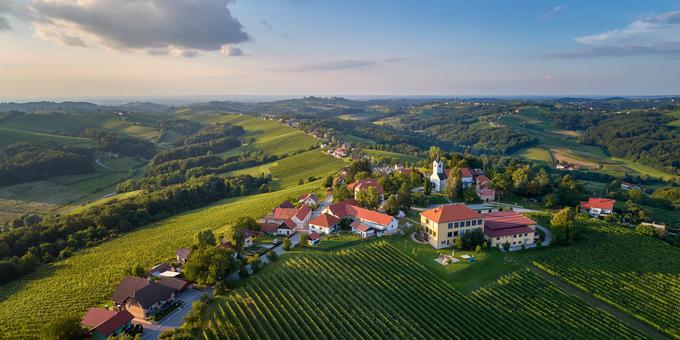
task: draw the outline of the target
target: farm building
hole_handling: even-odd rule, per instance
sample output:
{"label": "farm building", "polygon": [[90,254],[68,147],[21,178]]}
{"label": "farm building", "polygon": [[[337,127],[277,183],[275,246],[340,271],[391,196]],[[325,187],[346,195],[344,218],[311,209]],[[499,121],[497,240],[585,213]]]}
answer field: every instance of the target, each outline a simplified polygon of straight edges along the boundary
{"label": "farm building", "polygon": [[339,224],[341,219],[334,216],[326,213],[322,213],[322,214],[315,218],[309,222],[309,227],[310,231],[312,231],[324,234],[329,234],[334,231],[335,231]]}
{"label": "farm building", "polygon": [[354,198],[357,199],[359,192],[368,190],[370,187],[375,188],[376,192],[379,194],[381,201],[384,200],[384,189],[380,183],[376,179],[372,179],[361,179],[347,185],[348,189],[353,192]]}
{"label": "farm building", "polygon": [[179,248],[176,252],[176,258],[177,262],[181,264],[185,264],[191,252],[191,250],[187,248]]}
{"label": "farm building", "polygon": [[266,234],[271,235],[281,235],[286,236],[290,235],[294,233],[297,227],[295,223],[289,219],[279,223],[260,223],[260,230]]}
{"label": "farm building", "polygon": [[513,246],[530,246],[534,244],[536,232],[535,233],[536,222],[514,211],[500,211],[482,215],[484,220],[484,234],[491,247],[501,247],[506,242]]}
{"label": "farm building", "polygon": [[92,307],[87,310],[81,322],[82,326],[87,329],[91,339],[100,340],[108,339],[109,337],[121,334],[132,327],[132,321],[135,317],[130,312],[124,309],[119,311],[106,308],[102,308]]}
{"label": "farm building", "polygon": [[306,205],[303,205],[299,208],[285,208],[277,207],[272,212],[261,219],[261,223],[274,224],[280,225],[287,221],[292,221],[294,224],[293,230],[298,229],[302,230],[307,228],[307,225],[311,217],[312,212],[310,207]]}
{"label": "farm building", "polygon": [[613,210],[616,201],[612,199],[598,198],[591,198],[587,202],[581,201],[580,204],[580,208],[581,212],[589,214],[594,217],[605,216],[611,214]]}
{"label": "farm building", "polygon": [[146,319],[157,312],[165,308],[175,300],[175,290],[164,285],[143,278],[128,276],[117,287],[111,298],[116,304],[122,306],[137,318]]}
{"label": "farm building", "polygon": [[320,243],[320,234],[314,231],[310,233],[307,241],[308,243],[308,245],[316,245]]}
{"label": "farm building", "polygon": [[358,221],[374,229],[377,236],[382,236],[385,234],[392,234],[396,232],[398,227],[398,223],[396,219],[389,215],[362,208],[354,205],[353,203],[346,201],[328,206],[323,212],[334,216],[339,219],[342,219],[346,217],[354,221]]}
{"label": "farm building", "polygon": [[362,237],[363,238],[368,238],[374,236],[375,236],[375,229],[374,229],[367,225],[359,221],[355,221],[350,224],[350,225],[354,234],[356,234]]}
{"label": "farm building", "polygon": [[308,205],[306,206],[312,207],[316,206],[319,202],[319,200],[316,194],[312,193],[305,195],[301,195],[299,198],[298,203],[301,204]]}

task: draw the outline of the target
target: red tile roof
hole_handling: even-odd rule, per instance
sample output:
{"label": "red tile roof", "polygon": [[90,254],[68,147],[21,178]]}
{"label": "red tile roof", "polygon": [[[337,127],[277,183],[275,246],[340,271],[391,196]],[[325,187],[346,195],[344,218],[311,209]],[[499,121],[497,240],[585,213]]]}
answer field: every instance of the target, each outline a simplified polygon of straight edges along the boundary
{"label": "red tile roof", "polygon": [[284,220],[289,219],[296,215],[298,213],[298,209],[292,208],[275,208],[272,214],[272,218],[275,219]]}
{"label": "red tile roof", "polygon": [[105,336],[109,336],[117,329],[124,326],[127,323],[134,319],[134,316],[126,310],[119,311],[109,310],[101,308],[97,308],[93,307],[88,310],[80,323],[95,330]]}
{"label": "red tile roof", "polygon": [[356,206],[346,201],[328,206],[331,214],[340,219],[347,217],[352,217],[382,225],[387,225],[392,222],[394,218],[392,216]]}
{"label": "red tile roof", "polygon": [[589,198],[588,202],[580,202],[581,207],[586,209],[595,208],[609,210],[613,210],[614,205],[616,201],[612,199],[596,198]]}
{"label": "red tile roof", "polygon": [[310,207],[306,205],[302,205],[294,216],[300,220],[301,221],[305,220],[309,215],[311,213],[311,209]]}
{"label": "red tile roof", "polygon": [[286,228],[292,230],[294,230],[297,226],[297,224],[291,220],[289,219],[287,220],[286,220],[281,224],[277,227],[280,228]]}
{"label": "red tile roof", "polygon": [[379,194],[384,194],[384,190],[381,184],[375,179],[369,179],[364,179],[358,180],[352,183],[347,186],[351,191],[360,190],[367,190],[371,187],[374,187]]}
{"label": "red tile roof", "polygon": [[481,176],[477,176],[476,182],[481,185],[485,182],[489,182],[489,179],[484,175],[479,175]]}
{"label": "red tile roof", "polygon": [[332,215],[325,213],[324,213],[319,216],[313,219],[308,223],[311,225],[320,226],[325,228],[329,228],[334,226],[338,224],[340,221],[340,219]]}
{"label": "red tile roof", "polygon": [[311,232],[309,235],[308,239],[312,241],[319,239],[320,237],[319,233],[315,232]]}
{"label": "red tile roof", "polygon": [[498,211],[500,212],[495,212],[483,214],[485,229],[493,229],[495,230],[500,229],[534,225],[537,223],[529,218],[514,211]]}
{"label": "red tile roof", "polygon": [[361,232],[366,232],[370,230],[371,228],[368,226],[358,221],[354,221],[356,222],[353,222],[349,225],[353,228],[351,229],[357,230]]}
{"label": "red tile roof", "polygon": [[520,226],[518,227],[507,228],[501,229],[485,229],[484,234],[490,237],[494,237],[509,236],[519,234],[529,233],[534,232],[530,227],[524,226]]}
{"label": "red tile roof", "polygon": [[260,229],[262,232],[269,233],[276,233],[278,229],[279,225],[280,224],[272,223],[260,223]]}
{"label": "red tile roof", "polygon": [[463,204],[454,204],[450,205],[445,205],[432,209],[422,212],[421,215],[437,223],[458,221],[463,220],[468,220],[472,219],[481,218],[482,215],[469,208]]}
{"label": "red tile roof", "polygon": [[460,171],[461,177],[473,177],[473,176],[472,172],[470,168],[464,167],[466,168],[460,168],[459,173]]}

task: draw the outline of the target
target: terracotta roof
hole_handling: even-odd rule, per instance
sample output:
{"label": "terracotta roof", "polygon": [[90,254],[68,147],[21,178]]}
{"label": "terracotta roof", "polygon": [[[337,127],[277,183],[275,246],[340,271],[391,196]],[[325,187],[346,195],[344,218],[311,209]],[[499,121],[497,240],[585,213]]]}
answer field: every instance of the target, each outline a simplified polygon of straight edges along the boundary
{"label": "terracotta roof", "polygon": [[476,180],[479,185],[480,183],[480,185],[485,182],[487,182],[490,180],[484,175],[479,175],[481,176],[477,176]]}
{"label": "terracotta roof", "polygon": [[370,230],[371,228],[368,226],[358,221],[354,221],[349,225],[353,228],[351,229],[357,230],[361,232],[366,232]]}
{"label": "terracotta roof", "polygon": [[484,234],[490,237],[494,237],[509,236],[519,234],[530,233],[535,231],[526,226],[520,226],[518,227],[507,228],[501,229],[485,229]]}
{"label": "terracotta roof", "polygon": [[309,235],[308,239],[313,241],[319,239],[320,237],[319,233],[315,232],[311,232]]}
{"label": "terracotta roof", "polygon": [[298,226],[292,220],[288,219],[287,219],[277,227],[277,231],[280,228],[286,228],[292,230],[293,230]]}
{"label": "terracotta roof", "polygon": [[311,213],[311,209],[310,207],[306,205],[302,205],[294,216],[295,217],[299,220],[302,221],[306,219],[309,215]]}
{"label": "terracotta roof", "polygon": [[394,218],[392,216],[367,209],[362,208],[351,204],[348,202],[341,202],[330,206],[329,207],[331,214],[340,219],[347,217],[351,217],[372,222],[378,224],[383,225],[387,225],[392,222]]}
{"label": "terracotta roof", "polygon": [[364,179],[358,180],[352,183],[347,186],[351,191],[360,190],[367,190],[371,187],[374,187],[379,194],[383,194],[384,190],[381,184],[375,179],[374,179],[368,178],[370,179]]}
{"label": "terracotta roof", "polygon": [[482,189],[478,191],[478,194],[481,196],[491,196],[495,197],[495,189]]}
{"label": "terracotta roof", "polygon": [[83,325],[93,329],[105,336],[109,336],[117,329],[123,326],[134,319],[134,317],[128,310],[116,311],[92,307],[86,312],[81,323]]}
{"label": "terracotta roof", "polygon": [[613,210],[614,205],[616,201],[612,199],[596,198],[589,198],[588,202],[580,202],[581,207],[586,209],[595,208],[609,210]]}
{"label": "terracotta roof", "polygon": [[291,202],[287,201],[285,201],[281,203],[278,207],[279,208],[294,208],[294,206]]}
{"label": "terracotta roof", "polygon": [[176,291],[179,291],[185,288],[188,284],[188,282],[182,279],[177,278],[163,277],[161,279],[157,281],[157,283],[173,289]]}
{"label": "terracotta roof", "polygon": [[298,211],[298,209],[292,208],[277,208],[279,207],[275,208],[271,216],[271,218],[280,220],[284,220],[289,219],[296,215]]}
{"label": "terracotta roof", "polygon": [[448,222],[481,218],[482,215],[469,208],[463,204],[453,204],[451,205],[445,205],[432,209],[422,212],[421,215],[435,222],[439,223],[444,222]]}
{"label": "terracotta roof", "polygon": [[323,213],[309,222],[310,225],[320,226],[325,228],[329,228],[334,226],[338,224],[340,221],[340,219],[332,215],[325,213]]}
{"label": "terracotta roof", "polygon": [[273,233],[277,232],[279,225],[280,224],[272,223],[260,223],[260,230],[267,233]]}
{"label": "terracotta roof", "polygon": [[470,168],[464,167],[465,168],[460,168],[460,170],[459,171],[462,177],[473,177],[472,170]]}
{"label": "terracotta roof", "polygon": [[534,225],[537,223],[529,218],[525,216],[514,211],[498,211],[500,212],[495,212],[483,214],[484,222],[485,229],[490,229],[495,230],[509,228],[513,228],[517,227]]}

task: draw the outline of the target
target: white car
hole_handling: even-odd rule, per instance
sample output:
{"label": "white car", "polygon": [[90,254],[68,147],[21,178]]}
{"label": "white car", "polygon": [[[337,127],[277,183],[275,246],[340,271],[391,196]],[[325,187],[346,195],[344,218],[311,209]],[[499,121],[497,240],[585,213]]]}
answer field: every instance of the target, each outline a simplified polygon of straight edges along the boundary
{"label": "white car", "polygon": [[271,242],[275,245],[278,245],[280,241],[277,239],[275,239]]}

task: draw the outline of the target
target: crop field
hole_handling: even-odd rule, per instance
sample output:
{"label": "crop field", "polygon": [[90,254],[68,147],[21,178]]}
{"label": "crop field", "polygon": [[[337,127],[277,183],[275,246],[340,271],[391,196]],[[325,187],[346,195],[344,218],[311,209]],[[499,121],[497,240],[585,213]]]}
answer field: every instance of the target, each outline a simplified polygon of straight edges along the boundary
{"label": "crop field", "polygon": [[680,249],[651,238],[640,237],[631,229],[594,221],[581,221],[588,224],[589,231],[588,238],[571,247],[554,248],[534,253],[533,260],[534,264],[547,272],[576,286],[585,291],[590,292],[596,297],[628,313],[676,338],[680,338],[680,312],[677,305],[680,300]]}
{"label": "crop field", "polygon": [[149,267],[159,262],[172,258],[176,249],[190,244],[194,233],[199,230],[207,228],[214,229],[218,235],[225,232],[231,223],[241,216],[260,217],[289,196],[294,196],[319,189],[320,181],[276,192],[224,200],[208,207],[177,215],[112,240],[95,247],[78,252],[70,258],[37,268],[36,272],[0,287],[0,334],[10,338],[28,338],[36,336],[35,331],[57,314],[72,312],[82,313],[90,306],[106,302],[123,275],[123,270],[136,263]]}
{"label": "crop field", "polygon": [[261,273],[247,280],[243,286],[216,300],[203,315],[204,325],[200,336],[207,339],[237,338],[242,339],[270,339],[274,334],[281,338],[350,338],[446,338],[462,339],[485,338],[611,338],[642,338],[643,335],[621,323],[610,315],[586,305],[579,299],[566,295],[534,274],[524,271],[505,276],[496,283],[471,295],[465,295],[457,291],[386,242],[379,241],[329,254],[308,253],[282,260]]}
{"label": "crop field", "polygon": [[0,222],[5,222],[17,217],[25,213],[34,212],[43,212],[52,210],[57,208],[72,201],[82,198],[82,194],[68,187],[61,185],[45,181],[36,181],[34,182],[24,183],[0,188]]}

